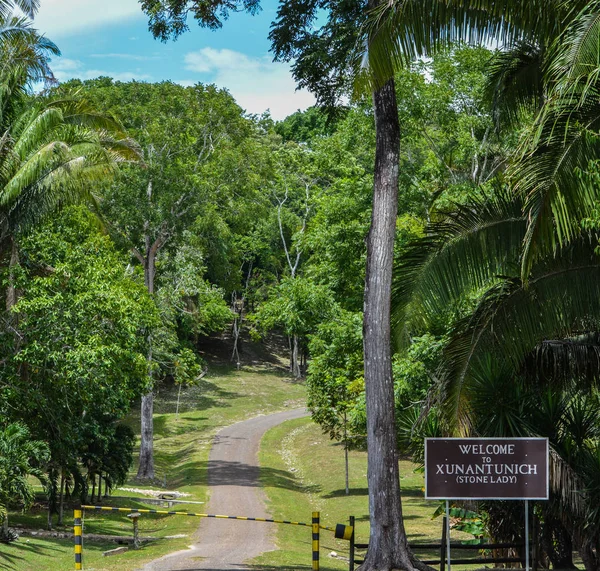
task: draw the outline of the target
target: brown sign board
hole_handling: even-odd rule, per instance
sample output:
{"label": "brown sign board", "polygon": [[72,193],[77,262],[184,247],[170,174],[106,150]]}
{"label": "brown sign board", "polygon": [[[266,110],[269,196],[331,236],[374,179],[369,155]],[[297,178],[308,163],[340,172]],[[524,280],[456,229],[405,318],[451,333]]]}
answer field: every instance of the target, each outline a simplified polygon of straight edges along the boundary
{"label": "brown sign board", "polygon": [[541,500],[548,499],[549,480],[548,465],[548,438],[426,438],[425,443],[425,497],[429,499],[502,499]]}

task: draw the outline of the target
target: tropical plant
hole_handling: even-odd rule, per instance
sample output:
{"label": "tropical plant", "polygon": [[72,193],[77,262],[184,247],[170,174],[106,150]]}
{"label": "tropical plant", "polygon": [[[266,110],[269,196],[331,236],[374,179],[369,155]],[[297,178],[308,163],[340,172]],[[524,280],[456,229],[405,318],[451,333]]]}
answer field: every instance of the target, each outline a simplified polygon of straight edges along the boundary
{"label": "tropical plant", "polygon": [[[0,159],[0,248],[10,251],[10,265],[14,266],[18,261],[17,233],[31,227],[63,205],[84,199],[91,199],[94,183],[111,175],[119,162],[138,159],[133,143],[127,139],[118,123],[110,117],[101,115],[75,94],[69,94],[61,99],[45,97],[34,99],[26,92],[34,81],[53,79],[47,64],[49,55],[58,54],[57,47],[26,25],[17,35],[10,35],[0,43],[0,54],[2,62],[0,69],[0,115],[1,148]],[[16,300],[11,276],[7,293],[7,307],[13,306]]]}
{"label": "tropical plant", "polygon": [[49,451],[46,443],[31,439],[29,429],[21,423],[12,423],[0,430],[0,509],[3,513],[3,538],[8,539],[8,516],[7,509],[9,505],[22,504],[25,509],[30,506],[34,498],[34,489],[29,480],[30,475],[36,477],[43,483],[45,479],[44,464],[49,457]]}

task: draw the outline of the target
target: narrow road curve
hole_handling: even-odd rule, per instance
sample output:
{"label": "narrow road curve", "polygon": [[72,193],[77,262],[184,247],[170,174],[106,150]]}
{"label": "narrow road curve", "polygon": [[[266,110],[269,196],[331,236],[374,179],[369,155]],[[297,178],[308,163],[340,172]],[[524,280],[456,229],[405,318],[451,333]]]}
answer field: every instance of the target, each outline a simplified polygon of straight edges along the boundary
{"label": "narrow road curve", "polygon": [[[302,417],[308,414],[304,409],[296,409],[258,417],[224,428],[215,436],[209,457],[208,476],[210,498],[205,513],[267,518],[264,492],[259,486],[258,450],[262,436],[269,429],[285,421]],[[247,569],[243,562],[276,548],[272,538],[275,532],[274,524],[247,521],[204,518],[194,538],[195,542],[188,551],[174,553],[145,565],[142,571],[212,571],[228,569]]]}

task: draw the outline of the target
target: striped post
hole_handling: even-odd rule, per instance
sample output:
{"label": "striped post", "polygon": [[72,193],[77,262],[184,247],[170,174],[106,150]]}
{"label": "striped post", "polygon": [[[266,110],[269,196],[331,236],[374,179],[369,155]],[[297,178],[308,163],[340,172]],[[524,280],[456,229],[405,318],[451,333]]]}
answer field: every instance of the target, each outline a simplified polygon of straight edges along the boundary
{"label": "striped post", "polygon": [[82,570],[82,510],[74,510],[74,536],[75,570]]}
{"label": "striped post", "polygon": [[319,553],[320,545],[319,547],[320,535],[320,512],[313,512],[312,515],[312,571],[319,571]]}

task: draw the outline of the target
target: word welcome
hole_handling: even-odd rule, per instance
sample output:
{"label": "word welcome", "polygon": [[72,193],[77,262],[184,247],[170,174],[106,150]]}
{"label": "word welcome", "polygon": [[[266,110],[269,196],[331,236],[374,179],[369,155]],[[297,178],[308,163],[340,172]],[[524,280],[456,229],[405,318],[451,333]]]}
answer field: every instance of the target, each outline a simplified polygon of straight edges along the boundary
{"label": "word welcome", "polygon": [[463,454],[492,455],[513,455],[515,450],[515,444],[489,444],[485,445],[481,444],[468,444],[466,445],[459,445],[459,448]]}

